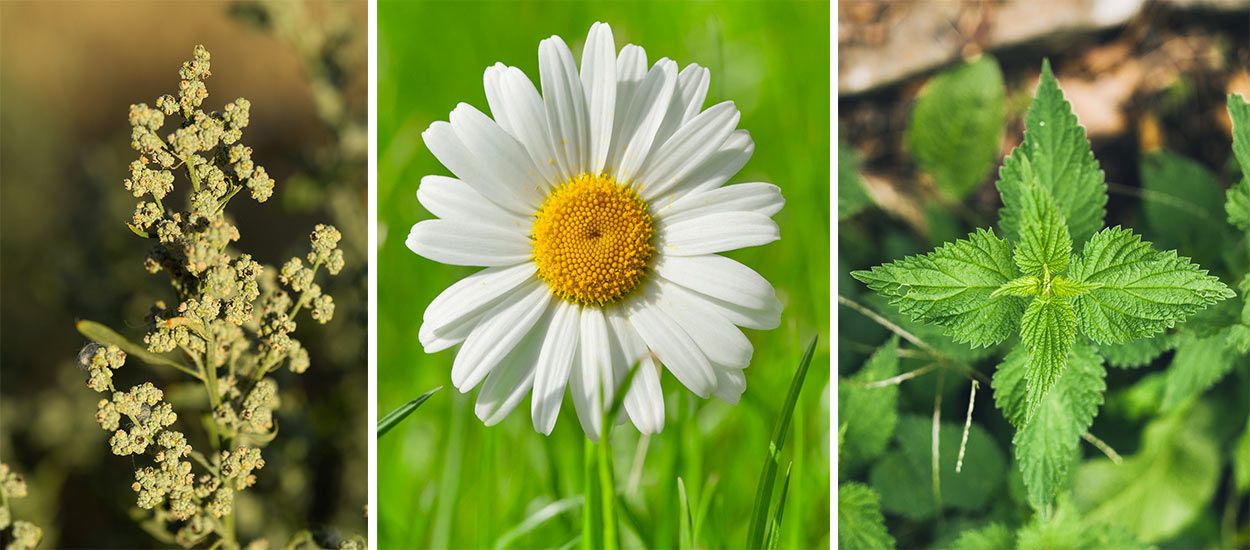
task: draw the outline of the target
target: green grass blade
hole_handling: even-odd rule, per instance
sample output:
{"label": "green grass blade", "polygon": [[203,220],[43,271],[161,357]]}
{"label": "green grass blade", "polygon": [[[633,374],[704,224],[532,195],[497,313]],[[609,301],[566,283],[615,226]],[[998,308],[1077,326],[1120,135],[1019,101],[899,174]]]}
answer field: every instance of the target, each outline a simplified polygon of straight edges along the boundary
{"label": "green grass blade", "polygon": [[184,364],[165,356],[148,351],[146,347],[132,342],[120,334],[103,324],[87,320],[83,320],[76,323],[76,329],[85,337],[101,345],[115,345],[131,357],[137,358],[148,364],[158,366],[170,366],[187,374],[198,380],[202,380],[201,375],[194,369]]}
{"label": "green grass blade", "polygon": [[687,492],[682,478],[678,476],[677,480],[680,521],[679,540],[679,550],[693,550],[692,521],[690,515],[690,509]]}
{"label": "green grass blade", "polygon": [[502,550],[508,547],[519,538],[535,530],[553,519],[582,505],[585,499],[581,494],[550,503],[536,511],[514,527],[501,535],[494,545],[495,550]]}
{"label": "green grass blade", "polygon": [[781,488],[780,494],[774,507],[774,511],[768,527],[768,532],[765,536],[768,550],[774,550],[779,546],[782,521],[788,493],[788,490],[793,462],[790,462],[787,467]]}
{"label": "green grass blade", "polygon": [[587,439],[584,446],[584,461],[585,499],[583,505],[581,548],[588,550],[596,550],[605,547],[604,526],[602,504],[603,506],[602,489],[598,469],[598,449],[596,444]]}
{"label": "green grass blade", "polygon": [[758,484],[748,533],[747,548],[760,548],[764,547],[771,499],[780,462],[780,451],[784,444],[799,393],[804,383],[817,344],[818,336],[814,336],[808,346],[800,362],[798,369],[793,378],[786,398],[775,425],[772,437],[769,443],[768,454]]}
{"label": "green grass blade", "polygon": [[439,386],[404,404],[387,414],[378,422],[377,429],[377,437],[380,438],[402,421],[419,407],[435,393],[441,390],[443,386]]}

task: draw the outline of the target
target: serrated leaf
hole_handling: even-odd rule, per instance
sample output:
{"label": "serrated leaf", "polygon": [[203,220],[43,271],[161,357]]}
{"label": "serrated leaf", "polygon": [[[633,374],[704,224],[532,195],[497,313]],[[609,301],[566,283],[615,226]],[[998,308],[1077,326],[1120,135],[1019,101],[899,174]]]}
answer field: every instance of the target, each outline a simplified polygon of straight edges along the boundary
{"label": "serrated leaf", "polygon": [[1008,243],[986,230],[978,230],[966,238],[945,244],[928,254],[909,257],[864,271],[855,271],[851,275],[885,297],[902,312],[915,320],[940,325],[957,341],[981,347],[999,343],[1014,333],[1024,309],[1024,300],[1010,296],[991,297],[999,287],[1020,275],[1012,261]]}
{"label": "serrated leaf", "polygon": [[1031,419],[1026,419],[1027,405],[1027,390],[1025,382],[1029,353],[1023,348],[1015,348],[998,367],[993,377],[992,384],[996,405],[1017,429],[1013,441],[1016,459],[1020,466],[1030,503],[1038,509],[1048,504],[1061,489],[1070,484],[1070,464],[1078,451],[1081,436],[1090,426],[1103,400],[1105,371],[1101,359],[1090,345],[1082,343],[1073,347],[1067,367],[1043,400]]}
{"label": "serrated leaf", "polygon": [[1138,541],[1125,529],[1111,525],[1090,521],[1080,515],[1079,510],[1065,498],[1060,500],[1053,515],[1047,519],[1039,518],[1019,530],[1016,550],[1085,550],[1093,548],[1101,550],[1145,550],[1153,547]]}
{"label": "serrated leaf", "polygon": [[[935,511],[932,487],[932,418],[912,415],[900,417],[895,436],[898,450],[886,454],[874,467],[870,474],[872,485],[880,492],[883,509],[914,519],[925,519],[933,516]],[[942,423],[939,428],[939,476],[941,500],[943,508],[973,511],[983,509],[1002,485],[1005,462],[1002,452],[988,433],[979,424],[973,424],[970,430],[961,473],[956,473],[955,468],[963,431],[963,424]]]}
{"label": "serrated leaf", "polygon": [[[865,302],[887,319],[926,342],[945,357],[967,362],[972,362],[980,360],[994,354],[995,347],[975,348],[959,342],[947,334],[945,329],[937,325],[915,320],[900,312],[898,308],[890,304],[888,299],[879,294],[868,293],[863,296]],[[905,361],[900,363],[900,369],[905,367]]]}
{"label": "serrated leaf", "polygon": [[1244,231],[1250,231],[1250,177],[1244,177],[1227,191],[1225,206],[1225,211],[1229,222]]}
{"label": "serrated leaf", "polygon": [[838,545],[842,548],[867,550],[890,549],[895,548],[895,540],[888,532],[884,524],[884,518],[880,510],[879,499],[875,491],[863,483],[850,482],[841,484],[838,491]]}
{"label": "serrated leaf", "polygon": [[[1021,193],[1005,196],[1003,201],[1019,199],[1019,204],[1011,206],[1019,212],[1019,238],[1012,257],[1022,272],[1048,280],[1054,275],[1061,273],[1068,267],[1072,252],[1072,241],[1064,221],[1048,191],[1037,183],[1028,183]],[[1028,174],[1027,159],[1024,160]]]}
{"label": "serrated leaf", "polygon": [[1179,155],[1163,151],[1143,155],[1140,168],[1144,195],[1142,207],[1149,235],[1159,248],[1182,250],[1204,264],[1218,262],[1221,253],[1223,236],[1227,229],[1220,215],[1224,207],[1224,198],[1219,182],[1213,174],[1200,164]]}
{"label": "serrated leaf", "polygon": [[1005,206],[1000,211],[1000,224],[1009,239],[1016,240],[1021,236],[1022,213],[1012,205],[1019,203],[1010,199],[1021,194],[1027,182],[1021,170],[1026,158],[1036,181],[1049,191],[1066,222],[1073,242],[1084,242],[1103,226],[1107,196],[1103,173],[1093,154],[1083,128],[1074,116],[1046,60],[1043,64],[1039,85],[1027,113],[1024,142],[1006,158],[999,172],[998,187]]}
{"label": "serrated leaf", "polygon": [[1082,253],[1072,264],[1070,277],[1082,282],[1104,285],[1073,300],[1079,328],[1094,341],[1103,344],[1124,343],[1135,339],[1152,336],[1176,325],[1209,305],[1234,296],[1233,292],[1218,279],[1174,251],[1160,252],[1129,230],[1116,227],[1099,231],[1086,245]]}
{"label": "serrated leaf", "polygon": [[1061,276],[1055,276],[1050,283],[1049,293],[1057,297],[1063,297],[1068,298],[1082,295],[1101,287],[1101,283],[1091,283],[1079,281],[1075,281]]}
{"label": "serrated leaf", "polygon": [[1193,409],[1182,409],[1153,421],[1146,426],[1139,452],[1118,465],[1106,459],[1091,460],[1080,467],[1074,492],[1075,501],[1088,520],[1122,526],[1141,540],[1150,543],[1166,540],[1180,532],[1209,507],[1220,477],[1221,459],[1219,448],[1207,432],[1212,419],[1212,411],[1199,402]]}
{"label": "serrated leaf", "polygon": [[894,336],[874,352],[865,364],[849,381],[838,385],[838,416],[845,431],[846,444],[842,447],[843,459],[840,465],[852,466],[874,459],[883,452],[893,435],[897,419],[898,385],[870,388],[863,388],[860,384],[882,380],[898,374],[898,337]]}
{"label": "serrated leaf", "polygon": [[1001,286],[991,294],[991,299],[1003,295],[1022,297],[1028,297],[1040,295],[1044,285],[1042,280],[1035,276],[1030,275],[1009,281]]}
{"label": "serrated leaf", "polygon": [[1076,336],[1076,317],[1071,303],[1067,299],[1039,297],[1030,302],[1022,318],[1020,336],[1029,353],[1025,375],[1026,395],[1026,421],[1033,416],[1053,384],[1063,373]]}
{"label": "serrated leaf", "polygon": [[1168,368],[1164,394],[1160,407],[1161,411],[1168,412],[1214,385],[1230,372],[1236,364],[1245,364],[1245,357],[1230,348],[1230,335],[1235,327],[1231,326],[1207,336],[1198,336],[1191,334],[1184,334],[1178,338],[1176,352],[1171,364]]}
{"label": "serrated leaf", "polygon": [[997,158],[1004,127],[1004,86],[1002,74],[996,61],[991,56],[983,56],[978,59],[943,72],[930,80],[919,93],[907,132],[907,145],[921,170],[932,176],[938,189],[949,198],[960,199],[976,188],[985,178]]}
{"label": "serrated leaf", "polygon": [[1138,368],[1149,364],[1164,353],[1174,348],[1175,344],[1173,338],[1165,333],[1152,337],[1135,340],[1121,344],[1097,344],[1099,352],[1106,360],[1107,364],[1119,368]]}
{"label": "serrated leaf", "polygon": [[1233,150],[1243,176],[1240,182],[1234,185],[1228,192],[1225,205],[1228,221],[1244,231],[1250,231],[1250,105],[1240,95],[1230,94],[1226,102],[1233,127]]}
{"label": "serrated leaf", "polygon": [[853,216],[871,204],[871,201],[864,187],[863,181],[858,172],[858,160],[854,152],[845,139],[839,139],[838,188],[838,219],[843,220]]}
{"label": "serrated leaf", "polygon": [[964,531],[954,543],[953,550],[999,550],[1014,547],[1015,535],[1008,527],[998,523],[992,523],[980,529]]}

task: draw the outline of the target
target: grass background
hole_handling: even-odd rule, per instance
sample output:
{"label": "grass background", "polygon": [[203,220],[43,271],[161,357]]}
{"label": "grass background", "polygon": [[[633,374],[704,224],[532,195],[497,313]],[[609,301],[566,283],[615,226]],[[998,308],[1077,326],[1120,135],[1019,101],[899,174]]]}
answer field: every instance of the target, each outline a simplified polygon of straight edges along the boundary
{"label": "grass background", "polygon": [[[412,254],[402,243],[412,223],[431,217],[416,201],[415,192],[422,175],[448,173],[425,148],[419,133],[463,101],[487,111],[481,82],[483,69],[497,61],[519,67],[537,81],[537,45],[542,38],[558,33],[579,53],[590,24],[599,19],[612,25],[618,48],[632,42],[645,47],[650,63],[662,57],[707,66],[713,75],[707,105],[734,99],[756,144],[755,156],[732,182],[767,181],[780,185],[788,205],[776,216],[783,239],[767,246],[729,254],[769,278],[785,305],[780,329],[747,332],[756,349],[746,392],[738,406],[694,398],[666,373],[666,431],[645,441],[629,425],[614,432],[616,480],[626,506],[621,519],[627,546],[676,547],[679,529],[678,476],[683,479],[692,504],[707,498],[708,513],[695,536],[698,547],[742,547],[752,502],[775,416],[807,341],[818,333],[822,339],[797,406],[784,459],[794,461],[780,544],[794,549],[828,545],[829,538],[829,285],[829,6],[825,2],[742,3],[636,2],[618,4],[518,3],[379,2],[378,152],[379,294],[379,411],[380,415],[437,386],[446,387],[378,443],[378,544],[387,547],[490,547],[542,507],[582,494],[583,435],[568,401],[550,438],[533,432],[526,401],[502,424],[487,429],[471,412],[476,391],[463,396],[450,387],[449,373],[454,351],[425,355],[416,337],[423,310],[439,292],[474,269],[440,265]],[[555,547],[574,541],[580,529],[580,507],[574,506],[510,542],[519,547]]]}

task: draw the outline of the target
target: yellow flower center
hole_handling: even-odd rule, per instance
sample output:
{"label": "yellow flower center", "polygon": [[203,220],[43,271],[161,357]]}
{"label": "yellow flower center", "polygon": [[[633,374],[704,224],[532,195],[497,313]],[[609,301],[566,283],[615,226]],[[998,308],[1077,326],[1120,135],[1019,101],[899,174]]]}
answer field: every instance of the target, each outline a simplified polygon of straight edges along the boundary
{"label": "yellow flower center", "polygon": [[573,303],[603,305],[619,300],[636,287],[644,277],[652,252],[653,222],[645,203],[631,187],[618,184],[611,176],[583,174],[556,188],[545,200],[536,214],[532,230],[533,254],[538,274],[556,296]]}

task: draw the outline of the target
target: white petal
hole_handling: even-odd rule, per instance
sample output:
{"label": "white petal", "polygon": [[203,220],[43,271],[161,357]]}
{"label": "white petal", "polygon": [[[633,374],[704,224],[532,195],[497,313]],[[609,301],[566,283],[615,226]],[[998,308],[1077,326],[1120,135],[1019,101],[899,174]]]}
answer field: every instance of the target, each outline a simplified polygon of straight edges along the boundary
{"label": "white petal", "polygon": [[579,323],[578,345],[579,351],[577,364],[573,365],[569,382],[575,409],[584,432],[592,440],[597,440],[601,431],[601,418],[612,399],[611,390],[612,378],[610,369],[612,360],[606,320],[601,309],[594,307],[583,307],[581,313]]}
{"label": "white petal", "polygon": [[590,29],[582,55],[581,78],[587,103],[589,139],[589,154],[587,170],[592,173],[597,173],[603,170],[611,143],[614,112],[616,101],[617,78],[615,45],[610,27],[606,23],[596,22]]}
{"label": "white petal", "polygon": [[483,384],[475,405],[475,413],[488,427],[500,422],[511,413],[530,391],[533,384],[535,369],[542,344],[551,321],[554,309],[548,308],[542,317],[523,338],[519,344],[493,369]]}
{"label": "white petal", "polygon": [[535,166],[528,152],[516,139],[501,128],[491,119],[472,106],[461,102],[450,114],[450,123],[463,144],[476,158],[483,173],[502,184],[505,189],[533,211],[537,209],[544,197],[546,180]]}
{"label": "white petal", "polygon": [[694,191],[686,194],[669,204],[660,203],[656,217],[670,223],[713,213],[737,211],[755,212],[770,217],[776,214],[785,204],[778,186],[761,182],[752,182]]}
{"label": "white petal", "polygon": [[580,317],[580,307],[560,300],[555,306],[555,313],[548,331],[545,336],[537,362],[532,397],[532,418],[534,427],[538,432],[549,435],[556,423],[577,348]]}
{"label": "white petal", "polygon": [[657,433],[663,430],[665,419],[665,409],[664,398],[660,383],[659,368],[654,362],[645,344],[622,313],[619,308],[611,308],[608,312],[613,358],[613,363],[619,370],[619,375],[622,379],[636,363],[642,362],[624,399],[624,408],[629,417],[640,432],[646,434]]}
{"label": "white petal", "polygon": [[547,309],[551,300],[549,291],[543,283],[536,279],[522,286],[523,291],[511,293],[497,306],[487,314],[466,339],[453,361],[452,376],[453,385],[462,392],[466,392],[481,382],[526,335]]}
{"label": "white petal", "polygon": [[436,121],[422,135],[425,144],[440,162],[459,178],[480,194],[505,209],[523,216],[532,214],[533,210],[520,196],[514,185],[495,179],[485,167],[483,162],[472,153],[461,140],[449,122]]}
{"label": "white petal", "polygon": [[725,318],[734,324],[741,327],[762,330],[771,330],[777,328],[780,323],[780,315],[783,307],[780,301],[775,301],[764,308],[753,309],[745,307],[735,303],[722,300],[705,295],[701,295],[709,306],[716,310]]}
{"label": "white petal", "polygon": [[[428,354],[447,348],[440,339],[454,339],[457,335],[461,341],[470,333],[478,317],[503,301],[504,297],[523,283],[534,279],[535,267],[531,262],[514,266],[487,268],[462,279],[446,289],[435,298],[425,310],[419,336]],[[432,351],[430,347],[443,346]]]}
{"label": "white petal", "polygon": [[615,170],[615,178],[621,183],[632,183],[647,159],[655,143],[656,132],[663,119],[675,89],[677,77],[676,64],[668,59],[660,59],[649,72],[633,95],[630,105],[623,116],[618,121],[621,128],[613,148],[615,154],[611,160]]}
{"label": "white petal", "polygon": [[677,87],[662,124],[657,132],[657,143],[663,143],[681,126],[698,115],[706,98],[711,75],[708,70],[696,64],[691,64],[684,68],[678,76]]}
{"label": "white petal", "polygon": [[706,398],[715,387],[715,375],[705,354],[676,321],[655,303],[654,290],[649,288],[646,296],[630,304],[629,314],[629,322],[645,342],[648,347],[680,382],[698,396]]}
{"label": "white petal", "polygon": [[530,260],[531,246],[528,238],[524,233],[487,226],[447,220],[436,219],[422,221],[414,225],[406,241],[409,249],[425,258],[451,265],[490,267],[516,265]]}
{"label": "white petal", "polygon": [[692,191],[714,189],[722,186],[732,177],[740,171],[753,155],[754,144],[747,130],[735,130],[721,147],[667,192],[651,202],[655,204],[670,204]]}
{"label": "white petal", "polygon": [[725,212],[711,214],[660,226],[661,248],[664,254],[686,256],[703,255],[766,244],[780,239],[778,226],[771,218],[754,212]]}
{"label": "white petal", "polygon": [[642,184],[643,198],[652,199],[660,196],[680,183],[724,144],[738,123],[740,114],[732,102],[723,102],[708,109],[680,127],[648,160],[645,171],[639,174],[638,179]]}
{"label": "white petal", "polygon": [[539,55],[540,76],[542,90],[552,142],[558,161],[565,173],[577,175],[586,172],[588,143],[587,139],[588,125],[585,96],[571,52],[563,40],[556,35],[540,42]]}
{"label": "white petal", "polygon": [[745,373],[743,370],[726,369],[716,369],[717,383],[715,394],[717,397],[731,404],[737,404],[745,390],[746,386]]}
{"label": "white petal", "polygon": [[711,363],[716,366],[738,369],[746,368],[750,362],[753,351],[751,344],[744,334],[715,310],[680,287],[665,281],[656,281],[656,305],[680,326],[700,348]]}
{"label": "white petal", "polygon": [[499,124],[522,144],[528,152],[534,165],[545,181],[548,191],[554,183],[566,181],[572,176],[561,171],[553,148],[543,101],[531,80],[520,69],[498,65],[487,70],[488,75],[496,68],[494,99],[490,86],[487,87],[487,97],[492,113]]}
{"label": "white petal", "polygon": [[770,310],[780,310],[779,303],[774,289],[766,279],[750,268],[732,259],[717,255],[700,256],[664,256],[654,264],[654,271],[663,278],[691,290],[751,309]]}
{"label": "white petal", "polygon": [[636,89],[641,83],[647,73],[647,57],[644,49],[634,44],[629,44],[622,48],[618,56],[616,65],[618,82],[616,100],[616,120],[620,120],[631,103]]}
{"label": "white petal", "polygon": [[417,194],[418,201],[431,213],[439,218],[453,221],[488,225],[525,232],[529,230],[532,221],[507,211],[486,199],[462,181],[449,177],[432,175],[422,178]]}

